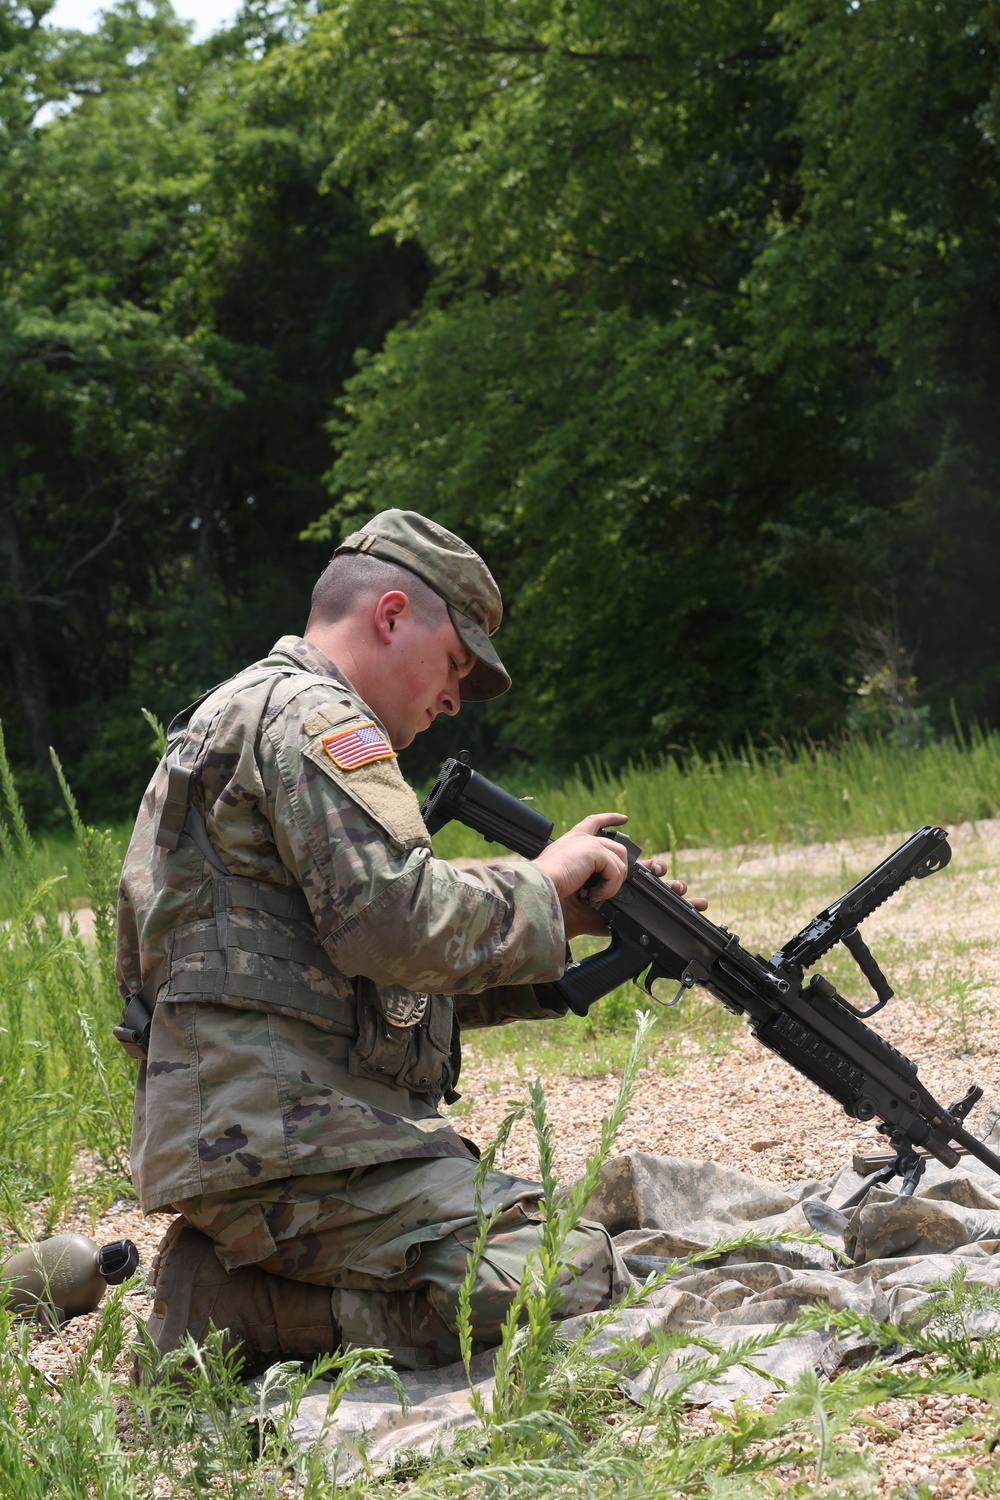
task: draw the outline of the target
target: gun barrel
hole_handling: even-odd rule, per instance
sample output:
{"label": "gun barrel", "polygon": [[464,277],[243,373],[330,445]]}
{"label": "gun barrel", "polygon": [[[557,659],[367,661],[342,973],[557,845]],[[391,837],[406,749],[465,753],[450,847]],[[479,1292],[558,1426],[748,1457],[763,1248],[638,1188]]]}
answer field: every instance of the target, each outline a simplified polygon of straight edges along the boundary
{"label": "gun barrel", "polygon": [[962,1126],[957,1126],[951,1133],[951,1139],[959,1144],[968,1153],[974,1156],[996,1174],[1000,1176],[1000,1157],[981,1141]]}

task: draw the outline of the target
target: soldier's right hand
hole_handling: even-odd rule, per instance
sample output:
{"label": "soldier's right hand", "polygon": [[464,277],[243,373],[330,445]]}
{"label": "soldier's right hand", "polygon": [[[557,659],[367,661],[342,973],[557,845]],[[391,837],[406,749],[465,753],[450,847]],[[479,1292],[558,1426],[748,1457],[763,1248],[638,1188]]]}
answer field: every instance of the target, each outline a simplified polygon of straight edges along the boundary
{"label": "soldier's right hand", "polygon": [[[619,812],[590,815],[547,847],[534,861],[553,881],[562,907],[567,940],[583,934],[602,935],[607,933],[607,924],[590,903],[602,901],[616,894],[628,874],[628,860],[626,850],[615,842],[595,836],[601,828],[619,826],[628,820]],[[579,892],[595,874],[601,878],[588,892],[589,900],[581,899]]]}

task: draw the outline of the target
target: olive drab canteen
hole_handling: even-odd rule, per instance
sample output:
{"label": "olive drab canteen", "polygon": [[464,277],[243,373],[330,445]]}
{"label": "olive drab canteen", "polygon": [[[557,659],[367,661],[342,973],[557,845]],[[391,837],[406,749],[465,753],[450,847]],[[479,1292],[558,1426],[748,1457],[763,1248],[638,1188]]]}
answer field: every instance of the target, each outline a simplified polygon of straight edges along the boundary
{"label": "olive drab canteen", "polygon": [[30,1245],[15,1254],[0,1267],[0,1281],[7,1305],[14,1313],[30,1316],[40,1313],[43,1319],[59,1323],[97,1308],[108,1286],[121,1284],[133,1274],[139,1265],[139,1254],[135,1245],[128,1239],[115,1241],[100,1247],[86,1236],[75,1233],[64,1233]]}

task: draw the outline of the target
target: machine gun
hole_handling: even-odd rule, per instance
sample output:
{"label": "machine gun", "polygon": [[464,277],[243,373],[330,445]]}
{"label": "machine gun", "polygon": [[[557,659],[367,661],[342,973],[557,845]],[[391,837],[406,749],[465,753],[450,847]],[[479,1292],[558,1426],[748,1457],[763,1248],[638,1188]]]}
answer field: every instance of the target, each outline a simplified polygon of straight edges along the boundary
{"label": "machine gun", "polygon": [[[747,1016],[753,1036],[840,1103],[848,1115],[860,1121],[875,1120],[896,1154],[842,1208],[854,1207],[874,1185],[902,1177],[901,1194],[913,1194],[930,1154],[951,1169],[968,1152],[1000,1176],[1000,1158],[967,1130],[963,1122],[984,1091],[974,1083],[962,1098],[945,1110],[918,1080],[916,1065],[865,1024],[894,994],[858,929],[861,923],[912,878],[923,879],[947,866],[952,854],[943,828],[922,827],[892,854],[785,943],[770,959],[750,953],[726,927],[714,924],[639,863],[640,848],[620,830],[603,830],[601,834],[626,848],[629,874],[615,897],[594,903],[611,930],[611,945],[597,954],[568,964],[561,980],[543,988],[579,1015],[615,987],[630,980],[640,982],[650,997],[663,1003],[655,988],[663,980],[678,985],[675,1000],[697,983],[735,1014]],[[537,810],[483,777],[463,757],[447,759],[421,811],[431,835],[453,819],[531,859],[551,842],[553,824]],[[875,1004],[858,1010],[818,972],[805,981],[805,972],[838,943],[843,943],[875,993]]]}

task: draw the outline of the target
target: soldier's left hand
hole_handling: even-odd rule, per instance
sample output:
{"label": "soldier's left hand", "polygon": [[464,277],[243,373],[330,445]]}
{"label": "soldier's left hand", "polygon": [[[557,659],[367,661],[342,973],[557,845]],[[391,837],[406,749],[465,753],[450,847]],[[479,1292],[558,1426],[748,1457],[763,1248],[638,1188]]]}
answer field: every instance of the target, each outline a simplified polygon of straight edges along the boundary
{"label": "soldier's left hand", "polygon": [[[639,861],[646,869],[659,878],[663,878],[666,874],[668,867],[668,860],[663,856],[653,856]],[[674,879],[666,882],[675,893],[681,896],[685,896],[688,888],[686,882],[679,879]],[[696,910],[705,911],[709,905],[707,899],[699,896],[689,897],[689,904]]]}

